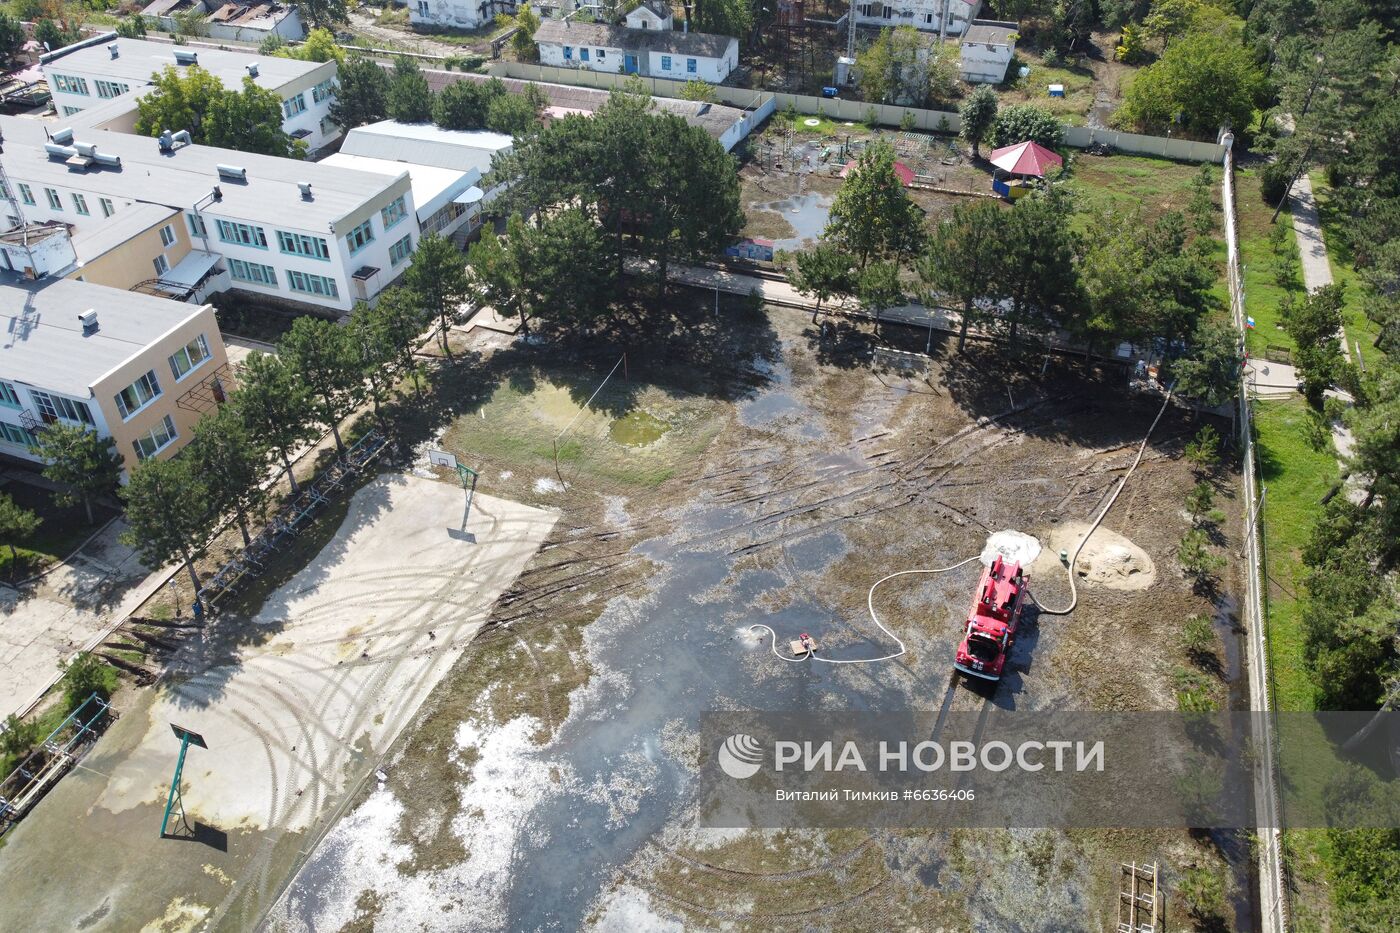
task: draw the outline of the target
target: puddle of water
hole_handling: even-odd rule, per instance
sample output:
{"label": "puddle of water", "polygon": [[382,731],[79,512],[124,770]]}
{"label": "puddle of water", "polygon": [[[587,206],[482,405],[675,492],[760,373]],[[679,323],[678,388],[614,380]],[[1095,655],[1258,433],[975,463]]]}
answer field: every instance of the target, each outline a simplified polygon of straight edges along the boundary
{"label": "puddle of water", "polygon": [[645,411],[638,409],[614,420],[609,429],[609,436],[614,442],[633,447],[644,447],[657,441],[671,429],[669,424]]}
{"label": "puddle of water", "polygon": [[824,433],[820,425],[821,420],[809,406],[795,398],[791,392],[792,380],[791,368],[781,362],[770,363],[756,360],[754,366],[768,378],[768,386],[754,397],[739,406],[737,416],[740,422],[749,427],[781,431],[809,440],[819,439]]}
{"label": "puddle of water", "polygon": [[777,212],[793,227],[796,236],[774,240],[776,249],[796,250],[817,239],[826,228],[833,199],[816,191],[775,201],[752,205],[753,209]]}

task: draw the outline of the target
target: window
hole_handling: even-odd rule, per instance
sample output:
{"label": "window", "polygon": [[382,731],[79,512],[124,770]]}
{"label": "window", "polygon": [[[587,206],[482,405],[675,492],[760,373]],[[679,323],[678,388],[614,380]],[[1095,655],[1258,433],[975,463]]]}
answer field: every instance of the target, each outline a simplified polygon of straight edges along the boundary
{"label": "window", "polygon": [[158,278],[166,274],[169,270],[169,264],[164,254],[157,254],[153,261],[153,264]]}
{"label": "window", "polygon": [[579,53],[580,61],[586,62],[590,60],[590,50],[587,48],[580,48]]}
{"label": "window", "polygon": [[149,433],[134,440],[133,445],[138,459],[145,460],[160,452],[178,437],[171,415],[167,415]]}
{"label": "window", "polygon": [[693,58],[687,58],[687,72],[693,74],[697,72],[697,60]]}
{"label": "window", "polygon": [[312,90],[313,100],[314,103],[319,103],[333,96],[335,88],[334,79],[328,79],[314,86]]}
{"label": "window", "polygon": [[934,19],[933,14],[925,14],[925,24],[932,24]]}
{"label": "window", "polygon": [[109,199],[104,197],[99,199],[99,204],[104,217],[110,217],[114,212],[114,207],[113,202]]}
{"label": "window", "polygon": [[245,262],[237,259],[228,259],[228,266],[230,275],[233,279],[277,289],[277,279],[275,270],[270,266],[261,264]]}
{"label": "window", "polygon": [[63,105],[62,110],[64,116],[71,116],[82,112],[82,108],[68,105]]}
{"label": "window", "polygon": [[338,289],[334,279],[288,269],[288,276],[289,286],[292,291],[325,297],[338,298]]}
{"label": "window", "polygon": [[671,56],[663,55],[661,58],[661,69],[664,71],[671,71]]}
{"label": "window", "polygon": [[56,190],[51,188],[44,188],[45,192],[50,208],[56,211],[63,211],[61,198]]}
{"label": "window", "polygon": [[96,80],[96,86],[97,96],[102,99],[110,99],[129,92],[129,86],[123,83],[103,80]]}
{"label": "window", "polygon": [[189,229],[192,236],[207,237],[207,229],[203,218],[199,213],[189,212],[186,216]]}
{"label": "window", "polygon": [[160,238],[164,248],[173,245],[176,241],[176,235],[171,224],[165,224],[160,231]]}
{"label": "window", "polygon": [[348,233],[345,239],[352,255],[362,249],[374,240],[371,220],[367,219]]}
{"label": "window", "polygon": [[22,404],[20,401],[16,390],[11,383],[0,381],[0,405],[15,408],[21,408]]}
{"label": "window", "polygon": [[169,357],[169,361],[173,375],[177,381],[181,379],[191,371],[197,368],[210,357],[210,352],[205,338],[202,334],[197,336],[174,354]]}
{"label": "window", "polygon": [[393,244],[390,249],[389,254],[391,265],[396,266],[402,263],[410,254],[412,250],[411,239],[411,233]]}
{"label": "window", "polygon": [[267,249],[267,242],[263,228],[256,226],[222,220],[217,220],[217,227],[220,239],[225,242],[263,249]]}
{"label": "window", "polygon": [[73,201],[75,209],[79,215],[88,216],[90,212],[84,195],[75,193],[71,196]]}
{"label": "window", "polygon": [[404,198],[400,196],[381,210],[381,217],[384,228],[388,230],[402,220],[406,215],[406,209]]}
{"label": "window", "polygon": [[125,420],[162,393],[154,371],[150,370],[116,395],[115,402],[118,410]]}
{"label": "window", "polygon": [[88,406],[83,402],[74,400],[61,396],[31,389],[30,394],[42,420],[46,423],[62,420],[93,425],[94,421]]}
{"label": "window", "polygon": [[423,17],[427,17],[430,15],[429,10],[429,5],[427,0],[419,0],[417,6],[419,15]]}
{"label": "window", "polygon": [[891,19],[893,14],[893,9],[888,6],[884,6],[882,14],[884,19]]}
{"label": "window", "polygon": [[573,47],[565,45],[563,48],[564,59],[567,61],[572,60],[573,54]]}
{"label": "window", "polygon": [[55,89],[63,93],[89,96],[89,91],[86,79],[79,77],[74,77],[63,75],[54,75]]}
{"label": "window", "polygon": [[306,111],[306,105],[303,93],[299,93],[283,101],[283,108],[284,116],[287,120]]}
{"label": "window", "polygon": [[606,51],[600,48],[596,50],[596,57],[599,62],[606,60]]}
{"label": "window", "polygon": [[26,204],[32,206],[36,204],[32,191],[29,185],[24,183],[19,183],[18,186],[22,201]]}
{"label": "window", "polygon": [[36,446],[37,440],[33,434],[21,427],[4,422],[0,422],[0,437],[11,443],[28,447]]}
{"label": "window", "polygon": [[329,252],[327,242],[322,238],[301,234],[296,234],[283,231],[277,231],[277,238],[281,252],[298,255],[321,260],[329,260]]}

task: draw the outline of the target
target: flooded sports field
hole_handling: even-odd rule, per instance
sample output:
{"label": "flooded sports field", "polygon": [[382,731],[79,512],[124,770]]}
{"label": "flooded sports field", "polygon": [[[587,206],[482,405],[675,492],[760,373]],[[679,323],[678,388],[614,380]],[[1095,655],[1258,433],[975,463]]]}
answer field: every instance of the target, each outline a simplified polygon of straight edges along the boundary
{"label": "flooded sports field", "polygon": [[[946,567],[980,554],[991,534],[1013,530],[1035,538],[1041,549],[1029,572],[1036,601],[1061,607],[1071,594],[1057,551],[1093,518],[1133,460],[1162,400],[1130,395],[1119,372],[1088,373],[1051,360],[987,379],[987,359],[943,350],[894,372],[873,363],[871,335],[844,325],[813,326],[797,311],[695,321],[706,353],[632,350],[609,382],[613,357],[520,356],[443,428],[437,443],[480,472],[480,489],[559,514],[549,538],[380,767],[309,854],[268,919],[273,930],[526,930],[723,928],[1101,930],[1115,918],[1120,861],[1160,860],[1168,888],[1187,868],[1204,866],[1243,883],[1235,841],[1170,830],[702,830],[696,824],[699,717],[716,709],[797,712],[1020,709],[1175,709],[1188,659],[1178,633],[1191,614],[1219,615],[1216,667],[1194,685],[1225,706],[1239,672],[1225,578],[1206,590],[1184,576],[1174,554],[1191,520],[1181,502],[1196,481],[1180,450],[1202,423],[1187,411],[1168,411],[1081,566],[1078,607],[1068,616],[1027,611],[1006,678],[973,690],[950,669],[980,564],[871,585],[897,570]],[[897,649],[870,617],[867,600],[908,651],[872,664],[793,663],[775,656],[767,625],[784,653],[788,641],[809,632],[829,659],[881,658]],[[1234,516],[1232,483],[1222,477],[1217,503]],[[1235,898],[1236,920],[1248,922],[1248,899]],[[1228,547],[1230,520],[1216,530]]]}

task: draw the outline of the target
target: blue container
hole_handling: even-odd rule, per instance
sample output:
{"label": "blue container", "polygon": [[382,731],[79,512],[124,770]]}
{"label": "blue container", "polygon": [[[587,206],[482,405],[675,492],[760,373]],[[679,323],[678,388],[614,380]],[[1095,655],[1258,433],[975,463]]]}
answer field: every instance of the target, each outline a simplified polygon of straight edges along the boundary
{"label": "blue container", "polygon": [[822,96],[828,98],[835,98],[839,92],[839,88],[832,86],[824,86],[822,89]]}

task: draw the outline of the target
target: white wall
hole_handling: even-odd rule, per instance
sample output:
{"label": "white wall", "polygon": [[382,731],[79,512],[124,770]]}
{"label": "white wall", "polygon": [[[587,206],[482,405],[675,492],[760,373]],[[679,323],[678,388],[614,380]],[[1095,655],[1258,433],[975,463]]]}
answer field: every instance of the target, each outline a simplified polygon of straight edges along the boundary
{"label": "white wall", "polygon": [[[562,68],[579,68],[608,73],[622,73],[625,61],[625,51],[619,48],[604,47],[604,56],[600,59],[598,55],[598,47],[588,45],[589,61],[581,61],[580,52],[583,46],[571,45],[572,59],[564,59],[564,45],[558,44],[536,43],[540,53],[541,63]],[[639,69],[647,67],[639,55]]]}
{"label": "white wall", "polygon": [[[901,26],[909,26],[926,31],[939,32],[944,8],[945,0],[896,0],[883,4],[869,0],[860,0],[857,6],[856,22],[861,25],[894,28]],[[965,32],[973,15],[976,3],[969,4],[961,0],[946,0],[949,19],[947,30],[948,35],[959,36]]]}
{"label": "white wall", "polygon": [[494,18],[494,13],[484,19],[480,16],[481,0],[406,0],[409,11],[411,23],[440,27],[474,29]]}
{"label": "white wall", "polygon": [[1005,45],[988,46],[981,43],[964,43],[960,47],[960,77],[966,81],[980,83],[998,83],[1003,80],[1014,53],[1013,47]]}
{"label": "white wall", "polygon": [[655,30],[670,30],[674,24],[674,16],[663,19],[657,15],[645,6],[638,6],[626,15],[625,22],[627,28]]}
{"label": "white wall", "polygon": [[[692,73],[688,69],[688,63],[692,57],[654,51],[649,52],[647,73],[654,77],[684,81],[689,80],[701,80],[713,83],[721,83],[729,74],[734,66],[731,56],[737,57],[737,42],[726,54],[726,58],[693,57],[696,63],[696,71]],[[670,70],[663,68],[663,58],[670,58]]]}

